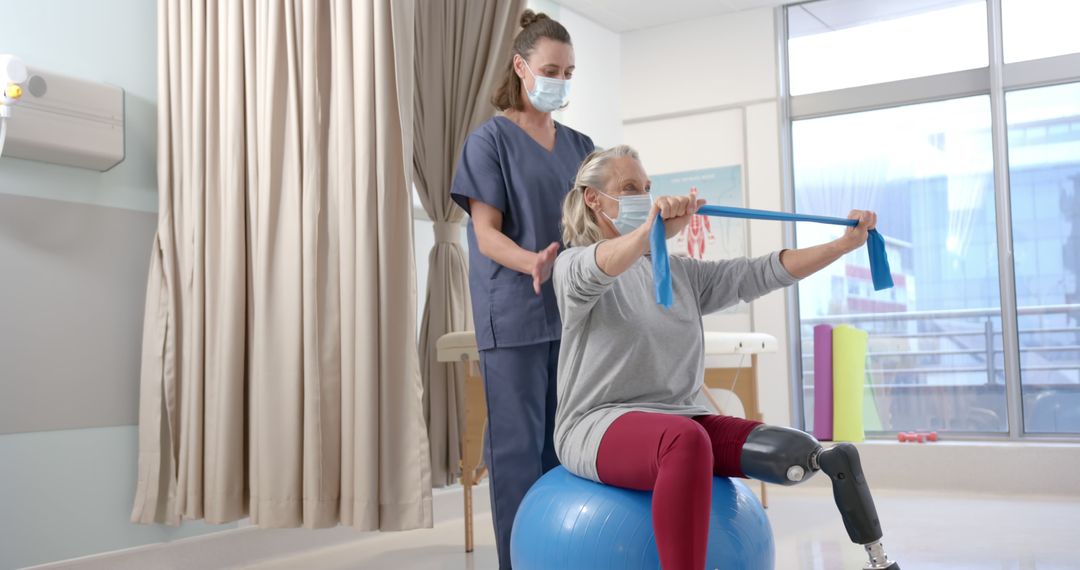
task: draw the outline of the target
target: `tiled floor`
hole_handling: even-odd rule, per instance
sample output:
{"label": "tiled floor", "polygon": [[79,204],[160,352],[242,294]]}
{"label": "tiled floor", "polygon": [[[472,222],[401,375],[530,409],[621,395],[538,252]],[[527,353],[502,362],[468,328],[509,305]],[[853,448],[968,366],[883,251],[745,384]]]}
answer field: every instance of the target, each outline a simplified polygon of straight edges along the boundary
{"label": "tiled floor", "polygon": [[[1019,500],[975,496],[955,497],[895,492],[877,492],[875,499],[886,532],[884,542],[888,552],[906,570],[1080,570],[1080,500],[1064,501],[1047,499]],[[459,570],[495,570],[497,566],[489,515],[477,515],[477,549],[468,556],[463,551],[463,523],[459,520],[440,525],[434,529],[396,534],[375,535],[349,544],[294,557],[264,562],[246,567],[252,570],[316,569]],[[865,560],[861,548],[848,542],[830,495],[826,490],[778,489],[771,491],[769,515],[775,535],[777,570],[859,570]]]}

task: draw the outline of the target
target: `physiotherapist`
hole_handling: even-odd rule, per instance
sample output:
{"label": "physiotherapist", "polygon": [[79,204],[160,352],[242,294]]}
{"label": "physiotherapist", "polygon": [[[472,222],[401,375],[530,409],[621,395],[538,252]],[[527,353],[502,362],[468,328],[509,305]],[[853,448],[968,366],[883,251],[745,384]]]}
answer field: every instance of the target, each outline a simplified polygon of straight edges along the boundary
{"label": "physiotherapist", "polygon": [[469,275],[474,321],[488,412],[484,458],[490,475],[491,504],[500,569],[510,569],[510,539],[513,520],[524,495],[542,474],[559,465],[553,445],[557,368],[562,326],[550,277],[559,250],[562,203],[584,158],[595,149],[591,138],[553,120],[551,113],[567,105],[575,63],[571,38],[564,27],[544,14],[524,11],[504,75],[491,101],[500,113],[471,132],[464,145],[451,188],[452,199],[468,213]]}

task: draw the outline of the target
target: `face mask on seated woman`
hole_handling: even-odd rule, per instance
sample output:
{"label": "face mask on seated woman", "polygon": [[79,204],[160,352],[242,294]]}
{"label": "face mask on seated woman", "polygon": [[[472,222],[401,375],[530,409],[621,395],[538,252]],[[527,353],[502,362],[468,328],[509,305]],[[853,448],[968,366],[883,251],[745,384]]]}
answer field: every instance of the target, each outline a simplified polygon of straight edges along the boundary
{"label": "face mask on seated woman", "polygon": [[652,198],[650,194],[631,195],[620,197],[611,196],[598,190],[600,194],[619,203],[619,212],[615,219],[602,212],[614,225],[621,235],[626,235],[645,223],[652,206]]}

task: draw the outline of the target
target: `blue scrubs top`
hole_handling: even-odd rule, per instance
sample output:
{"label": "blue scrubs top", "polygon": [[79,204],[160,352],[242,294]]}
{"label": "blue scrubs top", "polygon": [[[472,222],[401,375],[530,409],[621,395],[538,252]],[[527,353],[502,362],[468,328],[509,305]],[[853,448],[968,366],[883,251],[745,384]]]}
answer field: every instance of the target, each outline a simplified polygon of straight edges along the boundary
{"label": "blue scrubs top", "polygon": [[[561,213],[563,199],[571,188],[577,171],[583,160],[595,148],[591,138],[556,122],[555,146],[550,152],[507,117],[496,116],[476,129],[466,140],[451,188],[451,196],[470,216],[469,198],[474,199],[500,210],[503,215],[502,232],[523,249],[536,252],[553,242],[561,242]],[[551,281],[544,283],[539,297],[533,290],[532,277],[501,265],[480,253],[471,218],[467,230],[470,253],[469,278],[477,343],[480,350],[526,345],[557,340],[561,337],[561,323]]]}

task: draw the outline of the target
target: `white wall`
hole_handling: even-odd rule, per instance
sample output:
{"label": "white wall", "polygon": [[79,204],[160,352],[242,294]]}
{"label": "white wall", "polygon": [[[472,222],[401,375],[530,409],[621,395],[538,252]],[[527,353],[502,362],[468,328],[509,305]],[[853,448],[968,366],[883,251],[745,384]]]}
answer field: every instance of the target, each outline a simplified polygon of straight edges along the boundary
{"label": "white wall", "polygon": [[606,148],[619,144],[623,137],[623,126],[619,105],[621,82],[621,44],[620,35],[603,27],[567,8],[560,8],[558,18],[570,34],[574,45],[576,70],[572,80],[570,105],[558,115],[559,121],[591,137],[596,145]]}
{"label": "white wall", "polygon": [[[126,159],[107,173],[0,157],[0,193],[113,208],[142,212],[152,219],[157,208],[156,154],[156,2],[145,0],[51,0],[47,2],[0,0],[0,52],[19,55],[29,66],[86,79],[110,83],[125,89]],[[0,435],[0,570],[191,536],[236,525],[185,524],[180,528],[134,525],[128,521],[135,491],[137,443],[136,426],[128,426]],[[34,242],[12,226],[0,229],[7,244],[20,244],[22,254],[43,257],[47,263],[61,263],[62,258],[26,245]],[[0,363],[0,383],[27,381],[14,375],[10,363]],[[148,264],[151,244],[148,239],[132,263]],[[64,241],[85,228],[79,227],[67,235],[54,236],[51,246],[64,250]],[[57,350],[56,336],[31,348],[45,352]],[[72,370],[72,382],[88,381],[84,371]],[[145,289],[145,272],[132,285],[137,292]],[[130,367],[131,378],[138,378],[137,362]],[[81,240],[95,240],[93,232],[77,236]],[[141,296],[130,301],[141,308]],[[139,343],[135,334],[124,342]],[[71,314],[67,318],[78,319],[85,315]],[[9,297],[0,303],[17,302]]]}
{"label": "white wall", "polygon": [[623,120],[632,120],[659,114],[694,112],[715,107],[777,97],[777,80],[772,9],[759,9],[625,33],[622,37],[622,56],[623,66],[621,95]]}
{"label": "white wall", "polygon": [[[106,173],[9,158],[0,158],[0,192],[5,193],[152,212],[157,212],[156,147],[156,68],[156,2],[133,0],[97,0],[93,2],[74,0],[51,0],[47,2],[28,2],[24,0],[0,0],[0,53],[16,54],[30,67],[83,79],[104,82],[125,89],[125,160]],[[16,112],[11,121],[19,120]]]}
{"label": "white wall", "polygon": [[[752,208],[779,210],[782,206],[776,49],[773,9],[760,9],[624,33],[622,39],[621,100],[625,142],[639,149],[650,174],[740,164],[744,171],[745,204]],[[785,296],[780,290],[754,302],[748,315],[725,315],[706,319],[707,330],[750,330],[772,334],[780,341],[778,353],[759,357],[759,397],[766,422],[790,426],[790,397]],[[762,255],[783,248],[783,228],[778,222],[750,221],[748,231],[749,255]]]}
{"label": "white wall", "polygon": [[175,540],[236,527],[236,523],[216,526],[189,521],[178,528],[161,525],[137,525],[129,522],[137,475],[137,428],[133,426],[0,435],[0,569],[4,570]]}

